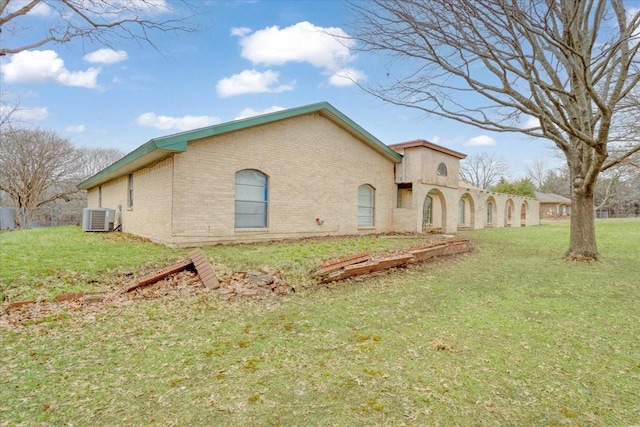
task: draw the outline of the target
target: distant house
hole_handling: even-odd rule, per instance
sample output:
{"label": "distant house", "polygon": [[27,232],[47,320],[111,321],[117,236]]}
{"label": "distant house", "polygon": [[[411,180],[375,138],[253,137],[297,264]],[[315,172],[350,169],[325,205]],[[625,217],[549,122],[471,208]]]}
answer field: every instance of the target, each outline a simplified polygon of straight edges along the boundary
{"label": "distant house", "polygon": [[88,207],[104,207],[116,210],[116,228],[171,246],[187,247],[224,242],[245,242],[316,236],[404,232],[436,232],[454,233],[459,229],[472,229],[539,224],[537,199],[486,192],[459,182],[459,163],[464,154],[421,140],[387,146],[331,105],[324,102],[153,139],[79,185],[79,189],[88,190]]}
{"label": "distant house", "polygon": [[556,219],[570,216],[571,212],[571,199],[552,193],[544,193],[535,191],[535,194],[540,206],[540,218],[545,219]]}

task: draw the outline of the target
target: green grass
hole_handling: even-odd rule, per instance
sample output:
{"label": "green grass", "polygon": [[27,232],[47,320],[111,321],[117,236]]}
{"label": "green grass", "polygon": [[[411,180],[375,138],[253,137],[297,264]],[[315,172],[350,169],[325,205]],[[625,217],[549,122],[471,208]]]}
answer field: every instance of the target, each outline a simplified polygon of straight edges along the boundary
{"label": "green grass", "polygon": [[[64,293],[105,291],[122,284],[123,276],[134,275],[161,267],[186,257],[190,249],[172,249],[145,241],[130,235],[121,233],[83,233],[78,226],[53,228],[0,233],[0,301],[5,297],[11,301],[34,299],[47,300]],[[368,237],[337,239],[305,240],[291,243],[275,243],[256,245],[235,245],[208,247],[203,248],[220,273],[259,268],[266,265],[283,271],[291,283],[297,287],[304,287],[314,284],[309,278],[309,271],[326,259],[362,252],[379,253],[430,241],[429,237],[408,238],[388,236],[384,238]]]}
{"label": "green grass", "polygon": [[122,233],[83,233],[79,227],[57,227],[0,233],[0,299],[5,297],[11,301],[29,299],[47,299],[59,294],[71,292],[87,292],[104,290],[116,283],[119,275],[126,273],[139,273],[141,269],[172,260],[180,259],[187,251],[172,251],[162,246],[149,243]]}
{"label": "green grass", "polygon": [[[563,261],[562,256],[569,240],[567,224],[468,232],[476,250],[472,254],[422,265],[365,280],[318,286],[304,278],[318,260],[366,250],[381,251],[415,243],[408,239],[354,239],[204,248],[209,258],[229,269],[267,264],[281,269],[287,278],[304,284],[296,294],[259,300],[222,298],[208,293],[182,298],[162,298],[90,312],[68,312],[13,330],[1,329],[0,425],[332,425],[559,425],[629,426],[640,424],[640,269],[640,221],[603,221],[596,223],[602,261],[588,264]],[[141,242],[110,242],[108,235],[76,235],[74,229],[65,229],[66,241],[89,239],[105,251],[95,263],[101,274],[182,257],[184,253]],[[6,274],[3,263],[2,281],[9,288],[39,282],[48,269],[31,266],[28,274]],[[95,277],[81,259],[64,262],[64,271]],[[3,259],[12,258],[4,247],[12,233],[1,235]],[[74,255],[83,258],[79,240]]]}

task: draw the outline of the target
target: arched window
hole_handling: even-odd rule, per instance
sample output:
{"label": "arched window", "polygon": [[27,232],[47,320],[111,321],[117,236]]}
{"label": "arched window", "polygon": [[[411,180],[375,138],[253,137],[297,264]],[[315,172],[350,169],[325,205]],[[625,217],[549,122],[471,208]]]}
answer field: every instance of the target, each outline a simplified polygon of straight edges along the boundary
{"label": "arched window", "polygon": [[246,169],[237,172],[235,178],[235,228],[263,228],[267,227],[268,188],[268,177],[259,171],[250,169]]}
{"label": "arched window", "polygon": [[375,200],[375,189],[367,184],[365,184],[358,187],[358,227],[369,227],[374,226]]}
{"label": "arched window", "polygon": [[429,225],[433,223],[433,201],[432,197],[427,195],[424,200],[423,207],[423,225],[425,224],[429,224]]}
{"label": "arched window", "polygon": [[458,224],[460,225],[464,225],[465,223],[465,201],[462,197],[459,201],[458,212]]}
{"label": "arched window", "polygon": [[438,166],[437,170],[437,174],[441,176],[447,176],[447,167],[445,163],[443,162],[441,162]]}
{"label": "arched window", "polygon": [[487,224],[492,224],[493,220],[492,218],[493,216],[493,204],[490,200],[488,203],[487,201]]}

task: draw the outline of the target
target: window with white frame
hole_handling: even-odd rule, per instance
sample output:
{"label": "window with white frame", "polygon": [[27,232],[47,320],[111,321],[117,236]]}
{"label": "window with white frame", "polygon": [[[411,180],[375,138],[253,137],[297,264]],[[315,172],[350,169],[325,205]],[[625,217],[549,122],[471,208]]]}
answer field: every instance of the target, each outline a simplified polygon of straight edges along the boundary
{"label": "window with white frame", "polygon": [[465,216],[465,201],[462,197],[459,201],[458,208],[458,224],[460,225],[464,225],[466,220]]}
{"label": "window with white frame", "polygon": [[358,227],[374,227],[375,200],[375,190],[372,186],[365,184],[358,187]]}
{"label": "window with white frame", "polygon": [[267,212],[268,214],[268,177],[260,171],[251,169],[246,169],[237,172],[235,178],[235,228],[266,228],[268,223]]}
{"label": "window with white frame", "polygon": [[431,225],[433,222],[433,200],[431,196],[427,195],[424,200],[423,205],[423,226],[426,225]]}
{"label": "window with white frame", "polygon": [[133,174],[129,174],[128,177],[128,207],[133,207],[133,194],[134,190],[133,183]]}

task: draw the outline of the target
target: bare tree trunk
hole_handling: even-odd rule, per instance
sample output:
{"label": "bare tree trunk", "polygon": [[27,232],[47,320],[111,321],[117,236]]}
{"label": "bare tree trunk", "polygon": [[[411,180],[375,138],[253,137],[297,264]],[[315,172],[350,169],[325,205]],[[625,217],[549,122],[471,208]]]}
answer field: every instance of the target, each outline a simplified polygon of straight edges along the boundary
{"label": "bare tree trunk", "polygon": [[571,187],[571,212],[569,248],[565,255],[569,260],[598,260],[598,255],[595,232],[595,212],[594,208],[595,190],[597,175],[589,172],[590,167],[599,170],[601,163],[600,157],[593,155],[592,150],[578,148],[581,144],[576,144],[573,155],[567,159],[569,164]]}
{"label": "bare tree trunk", "polygon": [[595,223],[594,200],[593,192],[588,193],[572,190],[571,199],[570,244],[566,256],[568,259],[577,260],[591,259],[596,260],[598,256],[595,234]]}

